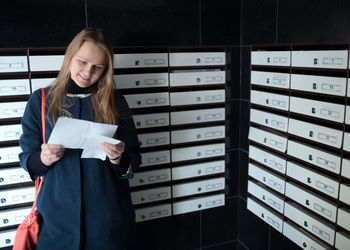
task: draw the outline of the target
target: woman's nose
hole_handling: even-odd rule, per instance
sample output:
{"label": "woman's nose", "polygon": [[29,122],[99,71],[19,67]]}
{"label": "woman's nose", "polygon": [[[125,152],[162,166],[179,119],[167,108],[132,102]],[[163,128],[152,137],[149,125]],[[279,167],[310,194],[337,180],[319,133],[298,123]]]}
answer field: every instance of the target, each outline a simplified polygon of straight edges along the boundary
{"label": "woman's nose", "polygon": [[85,76],[89,76],[93,73],[93,69],[92,66],[87,65],[87,66],[84,67],[84,71],[83,71],[85,75]]}

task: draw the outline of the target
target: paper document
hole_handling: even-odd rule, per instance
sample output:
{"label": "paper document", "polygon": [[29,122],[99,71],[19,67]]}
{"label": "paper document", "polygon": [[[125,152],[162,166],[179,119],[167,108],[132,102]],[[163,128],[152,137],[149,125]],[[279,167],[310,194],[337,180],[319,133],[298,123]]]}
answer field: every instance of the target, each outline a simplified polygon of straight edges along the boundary
{"label": "paper document", "polygon": [[106,142],[114,144],[118,144],[120,141],[116,139],[112,138],[118,126],[116,125],[105,124],[71,118],[59,117],[53,129],[48,142],[50,144],[61,144],[64,148],[83,149],[81,158],[98,158],[102,160],[106,160],[106,155],[102,148],[100,144],[103,142]]}

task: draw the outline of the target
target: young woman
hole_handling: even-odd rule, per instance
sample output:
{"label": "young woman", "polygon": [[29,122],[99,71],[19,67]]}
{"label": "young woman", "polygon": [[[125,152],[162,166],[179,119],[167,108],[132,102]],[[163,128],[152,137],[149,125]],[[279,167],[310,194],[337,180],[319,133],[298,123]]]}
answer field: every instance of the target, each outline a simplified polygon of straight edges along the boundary
{"label": "young woman", "polygon": [[23,134],[20,139],[20,145],[23,151],[20,155],[20,165],[31,174],[32,179],[38,176],[45,176],[43,184],[37,200],[37,207],[43,219],[37,249],[92,249],[134,249],[135,215],[131,200],[128,179],[133,176],[133,171],[139,166],[141,159],[137,134],[127,103],[121,95],[114,91],[113,72],[113,50],[110,42],[101,30],[89,28],[78,33],[68,47],[65,55],[63,64],[58,76],[51,86],[45,89],[46,95],[46,141],[47,141],[57,119],[62,116],[109,124],[119,124],[115,137],[123,142],[115,145],[106,142],[101,145],[107,156],[105,161],[92,158],[81,158],[81,150],[73,149],[64,149],[61,145],[49,144],[44,144],[42,140],[41,115],[41,94],[40,90],[34,92],[28,102],[22,121]]}

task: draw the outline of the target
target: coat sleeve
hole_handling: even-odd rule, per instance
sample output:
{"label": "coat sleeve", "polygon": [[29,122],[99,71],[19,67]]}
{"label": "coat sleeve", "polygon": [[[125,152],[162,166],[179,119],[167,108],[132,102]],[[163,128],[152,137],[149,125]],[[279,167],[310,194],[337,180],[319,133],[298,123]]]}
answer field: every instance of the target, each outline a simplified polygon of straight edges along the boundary
{"label": "coat sleeve", "polygon": [[[29,160],[32,155],[37,155],[41,150],[42,139],[41,118],[41,94],[39,89],[33,93],[28,102],[26,106],[24,114],[21,120],[22,129],[23,133],[20,137],[19,143],[22,151],[19,155],[20,164],[30,175],[33,181],[37,176],[42,175],[39,173],[33,173],[30,168],[28,164]],[[38,163],[42,164],[41,161]]]}
{"label": "coat sleeve", "polygon": [[141,158],[139,142],[134,122],[130,110],[126,101],[124,97],[120,94],[116,94],[116,100],[117,106],[119,113],[119,123],[117,131],[117,138],[125,143],[125,149],[123,154],[119,165],[111,164],[114,170],[118,177],[123,178],[132,178],[134,171],[138,168],[141,163]]}

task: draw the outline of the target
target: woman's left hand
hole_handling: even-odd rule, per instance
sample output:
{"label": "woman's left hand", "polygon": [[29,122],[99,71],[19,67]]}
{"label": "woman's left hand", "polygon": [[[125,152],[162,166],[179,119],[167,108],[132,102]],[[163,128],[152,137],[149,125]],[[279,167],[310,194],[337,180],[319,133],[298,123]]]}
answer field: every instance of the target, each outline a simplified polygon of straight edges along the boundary
{"label": "woman's left hand", "polygon": [[119,164],[123,153],[125,148],[125,144],[123,141],[119,141],[121,142],[117,144],[106,143],[108,142],[102,142],[101,145],[102,148],[108,157],[111,163],[117,165]]}

